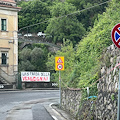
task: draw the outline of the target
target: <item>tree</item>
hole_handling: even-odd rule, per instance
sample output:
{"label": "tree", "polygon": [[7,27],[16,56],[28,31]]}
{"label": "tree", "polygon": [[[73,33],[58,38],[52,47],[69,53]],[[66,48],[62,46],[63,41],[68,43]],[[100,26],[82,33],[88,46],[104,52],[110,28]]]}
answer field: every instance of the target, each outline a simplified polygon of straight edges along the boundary
{"label": "tree", "polygon": [[69,4],[65,2],[60,2],[58,3],[53,6],[52,7],[50,11],[50,13],[52,17],[49,23],[45,32],[45,33],[49,34],[52,38],[54,42],[54,43],[58,42],[62,43],[63,39],[64,37],[64,39],[68,39],[72,41],[74,45],[75,44],[78,43],[82,37],[85,33],[86,32],[82,24],[78,21],[76,16],[75,14],[73,15],[68,15],[76,11],[76,7],[71,4]]}
{"label": "tree", "polygon": [[46,56],[46,55],[42,49],[40,48],[34,47],[32,51],[30,48],[24,48],[19,54],[19,71],[38,71],[42,72],[47,71],[46,64],[46,59],[47,61]]}
{"label": "tree", "polygon": [[35,67],[36,71],[44,71],[42,72],[46,71],[45,57],[44,52],[41,48],[36,48],[36,47],[32,50],[31,55],[31,62]]}
{"label": "tree", "polygon": [[26,60],[27,61],[21,61],[19,64],[19,71],[35,71],[35,69],[34,65],[31,64],[30,61]]}
{"label": "tree", "polygon": [[80,77],[78,77],[79,81],[78,87],[85,87],[89,86],[89,85],[97,80],[100,76],[99,77],[100,68],[102,64],[100,60],[103,53],[108,46],[112,44],[111,35],[111,31],[113,27],[116,23],[119,23],[119,19],[120,19],[119,15],[119,11],[120,3],[118,0],[112,0],[114,1],[110,2],[109,6],[106,10],[101,16],[99,13],[98,18],[95,22],[93,27],[87,36],[82,39],[79,43],[77,47],[76,57],[79,63],[78,62],[78,66]]}
{"label": "tree", "polygon": [[55,59],[55,56],[64,56],[65,62],[64,61],[65,70],[63,71],[61,71],[61,78],[63,82],[67,85],[71,86],[72,84],[72,86],[76,84],[73,83],[77,82],[75,80],[76,75],[74,73],[76,66],[75,55],[76,57],[75,52],[75,50],[74,50],[72,42],[69,40],[63,40],[63,45],[61,46],[61,50],[57,51],[58,52],[54,55],[50,55],[49,53],[48,58],[48,62],[46,63],[48,68],[48,70],[52,72],[52,77],[53,77],[55,82],[58,82],[59,76],[59,72],[56,71],[55,73],[55,61],[54,63]]}
{"label": "tree", "polygon": [[34,65],[32,65],[30,61],[31,59],[30,52],[31,54],[31,49],[25,48],[19,53],[19,71],[28,71],[26,70],[30,71],[28,70],[34,71],[35,69]]}
{"label": "tree", "polygon": [[[108,1],[109,0],[98,0],[100,1],[96,0],[66,0],[66,2],[73,4],[75,7],[76,5],[77,10],[78,10],[88,9],[81,12],[81,14],[78,14],[77,17],[79,21],[83,24],[84,24],[84,26],[88,31],[89,26],[92,27],[93,27],[95,19],[97,18],[97,15],[103,13],[105,10],[105,8],[108,4],[107,3],[102,5],[99,5],[98,4]],[[98,5],[99,6],[93,7],[95,8],[87,9],[88,8],[94,6],[94,5]]]}
{"label": "tree", "polygon": [[[24,27],[28,26],[38,23],[48,20],[48,19],[50,16],[48,4],[45,2],[43,2],[39,0],[35,0],[26,2],[23,1],[22,3],[21,1],[19,6],[22,8],[20,12],[19,13],[19,29],[23,28]],[[29,26],[28,28],[28,32],[37,33],[35,32],[44,31],[46,29],[47,23],[44,22],[44,23],[33,26],[29,28]],[[20,31],[26,32],[27,30],[27,29],[23,29]]]}
{"label": "tree", "polygon": [[[68,41],[66,45],[65,42],[61,50],[56,53],[56,55],[49,56],[49,61],[47,64],[50,69],[54,70],[54,57],[57,56],[65,56],[65,71],[62,72],[61,75],[62,78],[64,83],[73,87],[77,87],[82,88],[87,87],[91,85],[100,77],[100,71],[102,63],[101,62],[103,61],[100,61],[103,53],[108,46],[112,44],[111,35],[111,31],[114,26],[118,23],[120,18],[119,13],[120,1],[118,0],[114,0],[109,3],[109,6],[103,14],[99,14],[98,17],[95,22],[93,27],[83,39],[73,48],[69,42]],[[96,91],[94,91],[93,95],[97,94],[97,89],[96,84],[94,84],[90,89],[93,93],[93,89],[96,90]],[[56,82],[58,80],[57,78],[58,76],[58,72],[55,72],[54,74]]]}

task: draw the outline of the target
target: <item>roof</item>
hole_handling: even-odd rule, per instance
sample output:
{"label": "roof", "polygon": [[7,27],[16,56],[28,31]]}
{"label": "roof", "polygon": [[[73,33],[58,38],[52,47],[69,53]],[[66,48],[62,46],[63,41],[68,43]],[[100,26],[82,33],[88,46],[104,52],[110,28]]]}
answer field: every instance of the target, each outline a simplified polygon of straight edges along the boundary
{"label": "roof", "polygon": [[1,0],[0,3],[0,7],[11,8],[17,9],[20,10],[20,9],[21,8],[16,6],[16,2],[13,0]]}
{"label": "roof", "polygon": [[13,0],[1,0],[2,2],[6,2],[15,3],[15,1]]}

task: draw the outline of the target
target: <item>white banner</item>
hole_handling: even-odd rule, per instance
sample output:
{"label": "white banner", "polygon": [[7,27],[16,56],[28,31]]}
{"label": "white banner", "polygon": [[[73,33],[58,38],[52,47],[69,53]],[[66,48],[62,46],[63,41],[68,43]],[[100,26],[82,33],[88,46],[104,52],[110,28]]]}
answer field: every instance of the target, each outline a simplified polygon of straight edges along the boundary
{"label": "white banner", "polygon": [[50,82],[50,72],[21,72],[21,78],[22,82]]}

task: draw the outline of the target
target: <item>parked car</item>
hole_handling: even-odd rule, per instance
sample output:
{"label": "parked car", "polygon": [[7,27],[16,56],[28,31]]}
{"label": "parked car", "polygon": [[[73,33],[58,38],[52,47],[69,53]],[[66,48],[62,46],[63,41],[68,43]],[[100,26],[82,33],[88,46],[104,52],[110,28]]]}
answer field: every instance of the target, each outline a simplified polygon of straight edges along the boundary
{"label": "parked car", "polygon": [[18,33],[18,36],[22,36],[22,34],[20,33]]}
{"label": "parked car", "polygon": [[38,32],[37,35],[38,36],[45,38],[45,35],[47,34],[40,32]]}
{"label": "parked car", "polygon": [[30,33],[24,35],[25,37],[29,37],[34,36]]}

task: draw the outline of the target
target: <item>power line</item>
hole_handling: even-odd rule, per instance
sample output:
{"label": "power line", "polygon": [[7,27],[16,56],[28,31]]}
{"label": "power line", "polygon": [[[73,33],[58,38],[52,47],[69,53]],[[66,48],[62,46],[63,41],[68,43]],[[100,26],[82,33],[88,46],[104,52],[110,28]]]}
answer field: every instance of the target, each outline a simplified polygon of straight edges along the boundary
{"label": "power line", "polygon": [[107,0],[109,1],[103,2],[98,4],[84,9],[76,11],[72,13],[58,17],[54,18],[50,18],[50,19],[45,21],[34,24],[27,26],[24,27],[19,29],[18,32],[19,32],[23,29],[27,28],[38,25],[44,23],[51,21],[49,20],[51,19],[56,20],[54,19],[59,19],[65,17],[75,14],[79,13],[80,12],[84,12],[82,11],[88,10],[95,7],[100,6],[107,3],[111,1],[112,0]]}
{"label": "power line", "polygon": [[21,15],[25,13],[29,6],[32,5],[34,3],[30,2],[32,3],[30,4],[25,8],[24,9],[24,10],[21,14]]}

